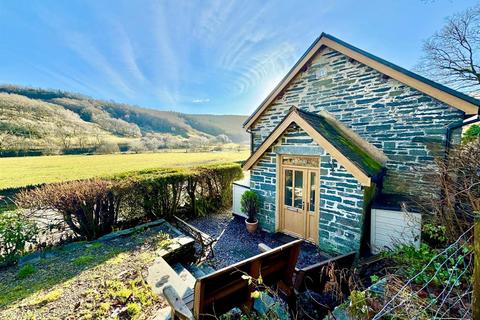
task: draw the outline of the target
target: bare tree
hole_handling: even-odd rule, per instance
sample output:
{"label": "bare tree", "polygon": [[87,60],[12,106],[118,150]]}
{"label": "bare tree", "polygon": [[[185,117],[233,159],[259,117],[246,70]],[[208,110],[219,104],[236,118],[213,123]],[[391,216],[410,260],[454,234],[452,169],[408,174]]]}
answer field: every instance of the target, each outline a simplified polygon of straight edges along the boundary
{"label": "bare tree", "polygon": [[480,6],[476,6],[448,18],[446,24],[441,31],[436,33],[424,43],[424,56],[417,69],[425,75],[454,88],[469,92],[480,90]]}

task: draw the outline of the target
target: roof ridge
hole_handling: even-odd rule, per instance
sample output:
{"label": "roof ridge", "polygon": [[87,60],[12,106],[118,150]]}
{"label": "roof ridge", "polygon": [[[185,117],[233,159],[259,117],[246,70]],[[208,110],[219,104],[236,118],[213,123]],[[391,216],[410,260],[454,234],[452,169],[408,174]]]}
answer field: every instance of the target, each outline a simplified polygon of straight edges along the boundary
{"label": "roof ridge", "polygon": [[439,88],[440,90],[448,92],[470,102],[474,104],[480,105],[480,100],[474,97],[460,91],[456,90],[419,74],[382,58],[369,52],[359,48],[336,37],[332,35],[322,32],[319,38],[324,37],[328,38],[342,45],[369,57],[398,71],[406,74],[431,85]]}
{"label": "roof ridge", "polygon": [[[455,90],[388,61],[352,45],[329,34],[322,32],[296,62],[293,66],[272,91],[267,96],[249,117],[244,121],[243,125],[247,130],[279,94],[291,80],[295,76],[301,71],[303,66],[323,47],[326,46],[347,56],[359,55],[353,59],[359,59],[360,63],[364,64],[400,82],[440,101],[451,107],[453,107],[463,111],[467,114],[480,114],[480,100],[462,92]],[[382,66],[384,70],[380,70]]]}

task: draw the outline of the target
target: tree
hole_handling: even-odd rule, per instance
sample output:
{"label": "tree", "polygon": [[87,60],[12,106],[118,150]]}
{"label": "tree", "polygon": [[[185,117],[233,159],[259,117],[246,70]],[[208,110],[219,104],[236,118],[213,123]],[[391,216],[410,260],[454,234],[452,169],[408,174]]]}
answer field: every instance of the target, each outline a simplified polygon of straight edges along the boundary
{"label": "tree", "polygon": [[447,85],[463,91],[471,92],[480,89],[480,6],[476,6],[448,18],[446,24],[443,29],[436,33],[424,43],[424,56],[418,67],[419,71],[432,78]]}
{"label": "tree", "polygon": [[112,154],[120,152],[120,150],[118,144],[114,142],[105,141],[96,148],[96,152],[100,154]]}
{"label": "tree", "polygon": [[221,134],[217,136],[216,137],[215,139],[217,143],[223,144],[227,144],[232,142],[230,138],[226,135],[225,134]]}
{"label": "tree", "polygon": [[143,141],[133,141],[128,144],[128,150],[135,153],[140,153],[146,151],[147,149]]}

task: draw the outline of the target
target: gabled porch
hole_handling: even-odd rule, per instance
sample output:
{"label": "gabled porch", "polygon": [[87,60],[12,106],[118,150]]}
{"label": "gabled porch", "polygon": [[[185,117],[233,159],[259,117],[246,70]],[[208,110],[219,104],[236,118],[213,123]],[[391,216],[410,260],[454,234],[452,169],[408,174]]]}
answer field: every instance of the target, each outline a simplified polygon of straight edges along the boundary
{"label": "gabled porch", "polygon": [[384,172],[383,165],[386,159],[382,152],[325,112],[315,114],[292,107],[283,119],[258,148],[252,153],[243,166],[244,170],[250,170],[250,188],[260,196],[262,203],[259,219],[262,229],[271,232],[281,232],[316,243],[322,250],[336,254],[346,253],[352,250],[359,252],[362,237],[365,212],[376,192],[377,183],[381,181]]}

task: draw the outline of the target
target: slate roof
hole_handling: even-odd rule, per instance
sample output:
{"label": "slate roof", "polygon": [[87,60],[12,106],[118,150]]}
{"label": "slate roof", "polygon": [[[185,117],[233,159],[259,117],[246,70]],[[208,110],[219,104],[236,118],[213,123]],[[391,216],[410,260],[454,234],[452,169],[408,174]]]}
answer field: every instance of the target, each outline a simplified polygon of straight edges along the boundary
{"label": "slate roof", "polygon": [[278,94],[277,91],[283,88],[291,77],[299,72],[294,70],[301,70],[301,66],[307,63],[306,57],[316,48],[318,44],[327,39],[336,43],[356,53],[394,70],[394,71],[426,84],[451,96],[471,104],[475,106],[476,111],[473,113],[478,114],[480,113],[480,100],[468,95],[445,86],[406,69],[356,47],[333,36],[326,33],[322,33],[305,52],[280,82],[248,118],[244,121],[243,126],[248,129],[253,124],[253,120],[263,113],[264,108],[268,107],[267,101]]}
{"label": "slate roof", "polygon": [[321,37],[324,37],[336,42],[352,50],[370,58],[393,69],[418,80],[428,84],[438,89],[448,93],[461,99],[469,102],[476,105],[480,105],[480,100],[468,95],[453,89],[431,80],[411,71],[401,67],[395,64],[381,58],[368,52],[358,48],[331,35],[330,34],[322,33],[318,39],[314,42],[318,42]]}
{"label": "slate roof", "polygon": [[337,149],[367,175],[373,178],[375,177],[383,171],[383,167],[381,163],[376,160],[360,145],[356,144],[345,130],[338,125],[334,119],[322,115],[309,112],[296,108],[292,108],[290,112],[295,111],[321,135],[326,139]]}

